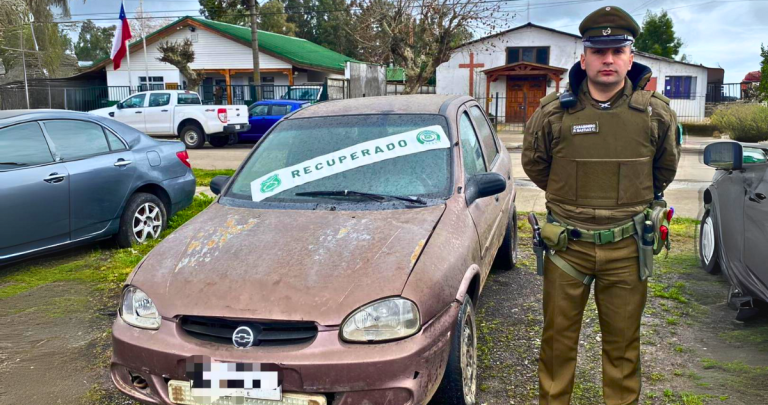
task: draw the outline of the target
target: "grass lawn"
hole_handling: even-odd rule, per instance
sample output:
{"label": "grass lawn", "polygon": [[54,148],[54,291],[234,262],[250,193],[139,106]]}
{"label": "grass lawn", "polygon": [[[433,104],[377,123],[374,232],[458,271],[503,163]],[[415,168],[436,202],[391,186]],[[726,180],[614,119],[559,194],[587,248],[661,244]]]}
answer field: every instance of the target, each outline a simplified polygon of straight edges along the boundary
{"label": "grass lawn", "polygon": [[235,170],[227,169],[209,170],[193,168],[193,173],[196,178],[196,185],[199,187],[208,187],[212,179],[217,176],[221,175],[228,176],[232,176],[235,172]]}

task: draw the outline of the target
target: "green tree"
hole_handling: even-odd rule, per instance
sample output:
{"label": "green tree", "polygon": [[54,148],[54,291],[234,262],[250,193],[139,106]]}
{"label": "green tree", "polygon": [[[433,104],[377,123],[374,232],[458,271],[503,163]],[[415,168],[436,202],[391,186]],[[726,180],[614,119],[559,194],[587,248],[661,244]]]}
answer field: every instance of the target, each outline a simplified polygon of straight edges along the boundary
{"label": "green tree", "polygon": [[78,39],[74,46],[74,51],[79,61],[95,61],[110,56],[111,49],[116,28],[114,25],[109,27],[99,27],[90,20],[86,20],[82,25],[79,34]]}
{"label": "green tree", "polygon": [[678,53],[683,44],[680,38],[675,36],[674,25],[671,18],[664,9],[658,15],[649,10],[646,14],[641,32],[636,39],[635,44],[635,49],[640,51],[654,54],[660,56],[670,58],[674,58]]}
{"label": "green tree", "polygon": [[303,39],[313,42],[317,42],[316,26],[317,20],[313,12],[315,9],[315,4],[313,0],[286,0],[285,5],[286,19],[287,23],[292,23],[296,28],[296,36]]}
{"label": "green tree", "polygon": [[[248,8],[242,0],[199,0],[200,8],[199,12],[207,19],[243,26],[250,26],[250,22]],[[257,12],[258,10],[258,1],[257,4]]]}
{"label": "green tree", "polygon": [[758,92],[763,102],[764,101],[768,101],[768,47],[765,47],[761,42],[761,55],[760,53],[762,59],[760,73],[761,71],[761,77],[760,82],[758,86]]}
{"label": "green tree", "polygon": [[354,24],[355,17],[352,11],[355,3],[344,0],[317,0],[317,7],[315,15],[317,29],[315,42],[325,47],[350,57],[354,58],[358,58],[358,45],[354,38],[350,35],[350,29]]}
{"label": "green tree", "polygon": [[279,0],[270,0],[262,5],[260,11],[261,20],[260,21],[259,29],[270,32],[291,36],[295,36],[296,32],[296,25],[287,21],[287,17],[285,13],[283,3]]}

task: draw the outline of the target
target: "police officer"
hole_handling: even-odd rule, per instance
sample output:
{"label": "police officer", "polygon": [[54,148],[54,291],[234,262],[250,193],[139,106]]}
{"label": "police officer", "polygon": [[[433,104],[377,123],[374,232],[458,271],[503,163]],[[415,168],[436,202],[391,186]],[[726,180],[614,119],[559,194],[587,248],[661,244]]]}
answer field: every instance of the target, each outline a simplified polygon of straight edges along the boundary
{"label": "police officer", "polygon": [[637,404],[640,393],[640,323],[646,300],[648,267],[643,265],[636,221],[643,225],[643,214],[674,178],[680,154],[680,139],[676,116],[664,95],[643,89],[652,76],[650,68],[633,61],[632,43],[641,29],[630,15],[618,7],[604,7],[587,16],[579,26],[585,51],[569,73],[569,86],[563,94],[551,94],[541,100],[540,106],[526,124],[522,156],[523,168],[531,180],[546,193],[548,220],[543,233],[549,246],[544,263],[544,281],[543,300],[544,322],[539,363],[540,404],[570,404],[583,314],[593,280],[602,336],[603,393],[606,404]]}

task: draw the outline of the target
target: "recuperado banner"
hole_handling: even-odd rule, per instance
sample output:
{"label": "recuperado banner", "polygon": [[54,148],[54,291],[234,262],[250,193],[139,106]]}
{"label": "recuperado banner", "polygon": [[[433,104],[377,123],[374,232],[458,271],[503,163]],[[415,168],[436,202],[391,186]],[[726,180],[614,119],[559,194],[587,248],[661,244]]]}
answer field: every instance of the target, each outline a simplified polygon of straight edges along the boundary
{"label": "recuperado banner", "polygon": [[440,125],[435,125],[362,143],[305,161],[295,165],[274,171],[251,182],[252,200],[257,202],[279,193],[306,183],[359,167],[394,158],[430,150],[450,147],[450,141]]}

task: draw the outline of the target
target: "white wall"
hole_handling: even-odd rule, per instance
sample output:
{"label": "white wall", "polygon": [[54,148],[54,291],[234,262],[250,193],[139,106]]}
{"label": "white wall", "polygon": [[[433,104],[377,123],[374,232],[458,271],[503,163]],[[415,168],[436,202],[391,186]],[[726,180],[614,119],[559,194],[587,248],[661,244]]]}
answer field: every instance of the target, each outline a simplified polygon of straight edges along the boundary
{"label": "white wall", "polygon": [[[253,69],[253,64],[251,48],[208,31],[199,28],[193,33],[186,29],[181,29],[158,42],[148,44],[146,64],[143,49],[139,49],[131,53],[131,76],[134,86],[139,84],[138,76],[145,76],[145,64],[149,71],[150,76],[163,76],[167,82],[181,83],[178,70],[171,65],[157,60],[161,53],[156,48],[161,42],[181,40],[196,35],[198,40],[194,43],[195,61],[189,66],[194,69]],[[118,71],[114,71],[113,64],[109,63],[106,67],[108,86],[128,86],[128,66],[127,59],[124,59],[121,67]],[[269,55],[260,52],[259,61],[261,69],[278,68],[291,68],[292,65]]]}
{"label": "white wall", "polygon": [[[469,52],[474,53],[474,62],[486,64],[481,68],[475,68],[474,93],[475,97],[483,97],[486,91],[486,78],[483,70],[506,65],[506,48],[517,47],[550,46],[550,65],[566,69],[570,69],[579,59],[583,49],[582,41],[578,38],[534,27],[525,27],[500,36],[486,39],[455,50],[449,61],[442,64],[437,68],[437,80],[436,93],[469,95],[469,68],[459,68],[459,64],[469,63]],[[696,77],[696,97],[691,100],[671,100],[671,106],[682,119],[698,120],[704,118],[707,72],[706,67],[689,65],[637,55],[634,60],[650,67],[657,80],[657,91],[663,94],[666,76],[689,76]],[[490,96],[494,97],[497,91],[500,97],[506,97],[506,80],[502,77],[490,85]],[[562,75],[560,91],[564,90],[569,82],[567,72]],[[553,80],[547,88],[547,95],[555,90],[555,84]],[[488,107],[491,114],[496,110],[492,102]],[[500,103],[499,112],[503,111],[504,104]]]}

